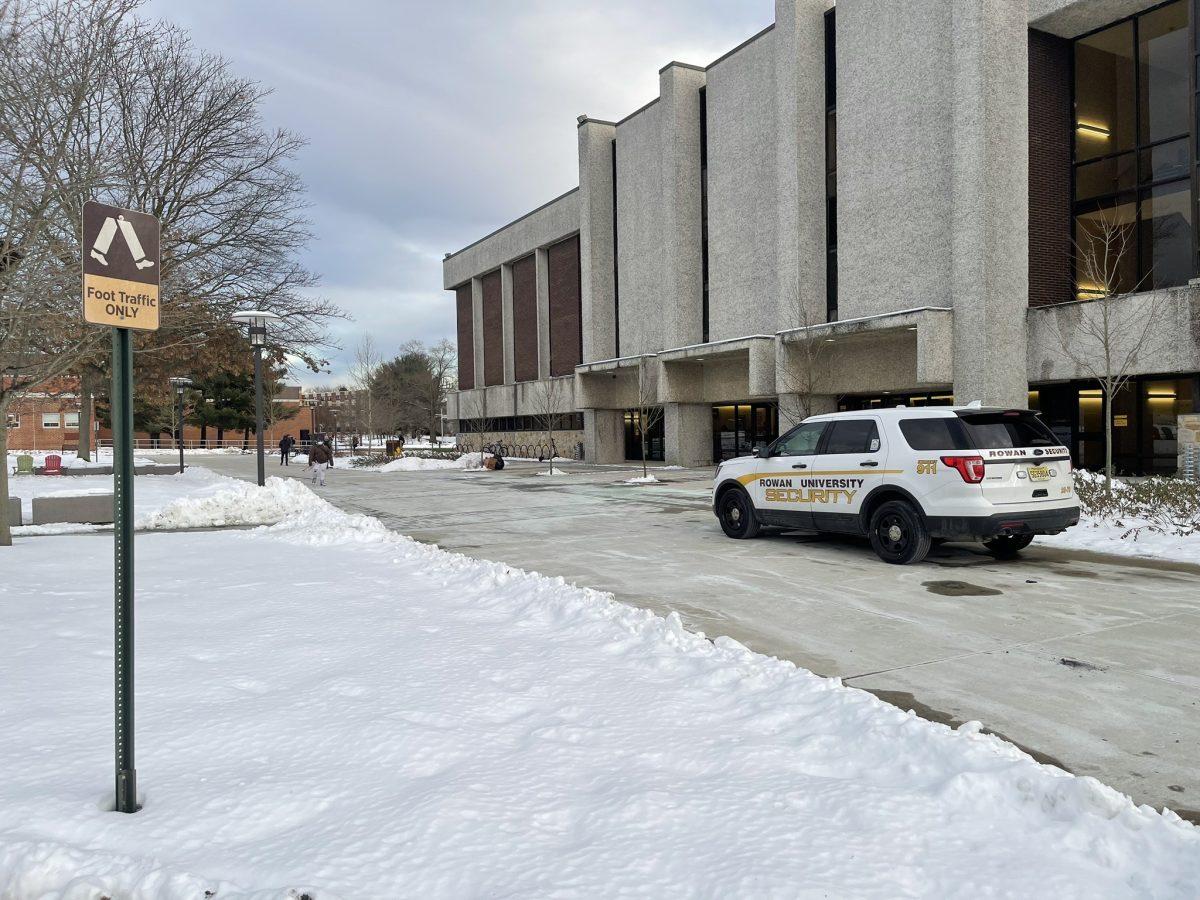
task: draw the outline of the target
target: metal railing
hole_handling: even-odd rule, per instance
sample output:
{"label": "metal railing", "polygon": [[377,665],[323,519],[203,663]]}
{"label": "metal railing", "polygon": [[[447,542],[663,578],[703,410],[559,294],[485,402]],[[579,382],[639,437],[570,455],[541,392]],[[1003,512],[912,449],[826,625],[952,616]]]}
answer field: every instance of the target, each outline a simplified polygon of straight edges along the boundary
{"label": "metal railing", "polygon": [[1195,444],[1189,443],[1184,446],[1183,460],[1180,474],[1183,478],[1196,481],[1200,481],[1200,444]]}

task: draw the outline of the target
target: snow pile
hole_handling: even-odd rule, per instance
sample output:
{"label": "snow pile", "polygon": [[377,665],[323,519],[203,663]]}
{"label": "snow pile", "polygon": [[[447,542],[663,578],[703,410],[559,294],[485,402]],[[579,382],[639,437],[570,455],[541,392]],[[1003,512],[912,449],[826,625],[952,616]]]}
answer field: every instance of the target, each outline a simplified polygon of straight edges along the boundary
{"label": "snow pile", "polygon": [[[1168,812],[1156,814],[1095,781],[1042,765],[972,723],[955,730],[923,721],[869,695],[718,638],[714,643],[684,629],[677,615],[663,618],[562,581],[448,553],[387,531],[374,519],[345,515],[293,481],[295,492],[265,488],[294,514],[272,527],[256,531],[147,535],[138,548],[138,768],[145,809],[129,817],[105,811],[111,790],[111,555],[107,543],[76,537],[17,543],[0,589],[7,627],[0,630],[1,731],[0,896],[6,897],[253,898],[564,896],[1098,897],[1193,898],[1200,879],[1200,831]],[[70,582],[54,575],[71,558]]]}
{"label": "snow pile", "polygon": [[136,527],[142,529],[182,529],[275,524],[289,518],[294,518],[328,506],[297,479],[270,477],[264,486],[232,479],[224,479],[229,484],[214,492],[180,498],[136,520]]}
{"label": "snow pile", "polygon": [[[241,482],[198,468],[189,468],[183,474],[145,475],[136,476],[134,482],[135,518],[141,518],[184,496],[197,496],[217,489],[223,485],[234,485]],[[113,477],[109,475],[81,475],[65,477],[39,476],[20,476],[9,478],[10,495],[21,498],[23,521],[32,522],[32,502],[35,497],[106,493],[113,492]],[[25,526],[15,531],[16,535],[60,533],[64,530],[100,530],[109,526],[74,526],[52,525],[48,526]]]}
{"label": "snow pile", "polygon": [[1200,564],[1200,507],[1195,498],[1200,493],[1194,485],[1174,479],[1147,479],[1136,485],[1113,480],[1113,498],[1107,500],[1103,493],[1103,475],[1078,469],[1073,474],[1081,502],[1082,515],[1078,525],[1058,535],[1037,537],[1036,542],[1041,545],[1144,558],[1153,558]]}
{"label": "snow pile", "polygon": [[651,474],[640,476],[625,480],[624,484],[637,485],[643,485],[659,483],[661,481]]}
{"label": "snow pile", "polygon": [[390,461],[381,466],[371,468],[370,471],[386,473],[401,471],[424,471],[442,469],[464,469],[478,466],[478,454],[464,454],[455,459],[441,458],[426,458],[411,456],[407,456]]}
{"label": "snow pile", "polygon": [[535,475],[544,477],[553,476],[566,476],[571,474],[564,469],[556,467],[552,464],[550,470],[536,472]]}
{"label": "snow pile", "polygon": [[[61,451],[46,450],[30,451],[9,449],[7,457],[9,473],[16,469],[18,456],[27,455],[33,458],[35,467],[45,466],[46,457],[50,455],[60,455],[62,467],[74,470],[110,467],[113,463],[112,447],[93,449],[90,460],[79,459],[75,451]],[[142,455],[153,451],[135,451],[134,466],[151,465],[154,461]]]}

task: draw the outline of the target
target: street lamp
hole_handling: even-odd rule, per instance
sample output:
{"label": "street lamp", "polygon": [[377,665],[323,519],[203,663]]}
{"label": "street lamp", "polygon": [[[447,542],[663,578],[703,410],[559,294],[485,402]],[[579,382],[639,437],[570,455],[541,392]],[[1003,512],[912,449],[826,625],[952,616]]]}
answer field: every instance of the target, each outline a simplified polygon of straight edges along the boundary
{"label": "street lamp", "polygon": [[259,310],[252,310],[235,313],[232,317],[235,321],[246,325],[249,337],[254,350],[254,372],[256,419],[257,479],[259,486],[265,485],[265,471],[263,419],[262,364],[262,354],[266,341],[268,324],[281,318],[276,314]]}
{"label": "street lamp", "polygon": [[183,443],[184,421],[184,397],[186,389],[193,384],[191,379],[184,377],[173,377],[168,380],[175,391],[177,403],[177,428],[176,437],[179,454],[179,473],[184,473],[184,447]]}

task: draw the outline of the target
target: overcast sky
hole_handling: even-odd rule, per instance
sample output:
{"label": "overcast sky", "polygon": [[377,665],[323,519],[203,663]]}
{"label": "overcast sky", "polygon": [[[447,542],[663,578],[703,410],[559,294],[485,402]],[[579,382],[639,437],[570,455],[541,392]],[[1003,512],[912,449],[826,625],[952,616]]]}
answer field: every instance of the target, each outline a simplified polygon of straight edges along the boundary
{"label": "overcast sky", "polygon": [[151,0],[146,12],[186,26],[197,45],[226,56],[237,72],[275,90],[263,109],[267,125],[299,131],[310,143],[296,163],[309,188],[314,239],[305,264],[322,275],[322,293],[340,305],[353,320],[335,323],[331,375],[298,374],[302,384],[338,383],[361,335],[370,333],[387,358],[409,339],[434,341],[454,334],[453,296],[441,288],[442,257],[577,185],[576,116],[618,119],[657,96],[658,68],[672,60],[705,65],[773,21],[773,0],[595,0],[586,3],[567,0],[429,0]]}

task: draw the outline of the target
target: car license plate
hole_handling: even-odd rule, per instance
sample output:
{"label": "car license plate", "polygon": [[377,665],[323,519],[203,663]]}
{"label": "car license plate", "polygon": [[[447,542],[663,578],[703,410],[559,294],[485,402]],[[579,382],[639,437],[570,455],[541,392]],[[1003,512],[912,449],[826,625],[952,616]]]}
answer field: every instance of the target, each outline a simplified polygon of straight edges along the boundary
{"label": "car license plate", "polygon": [[1033,466],[1028,469],[1028,476],[1033,481],[1045,481],[1050,479],[1050,471],[1048,467],[1044,466]]}

